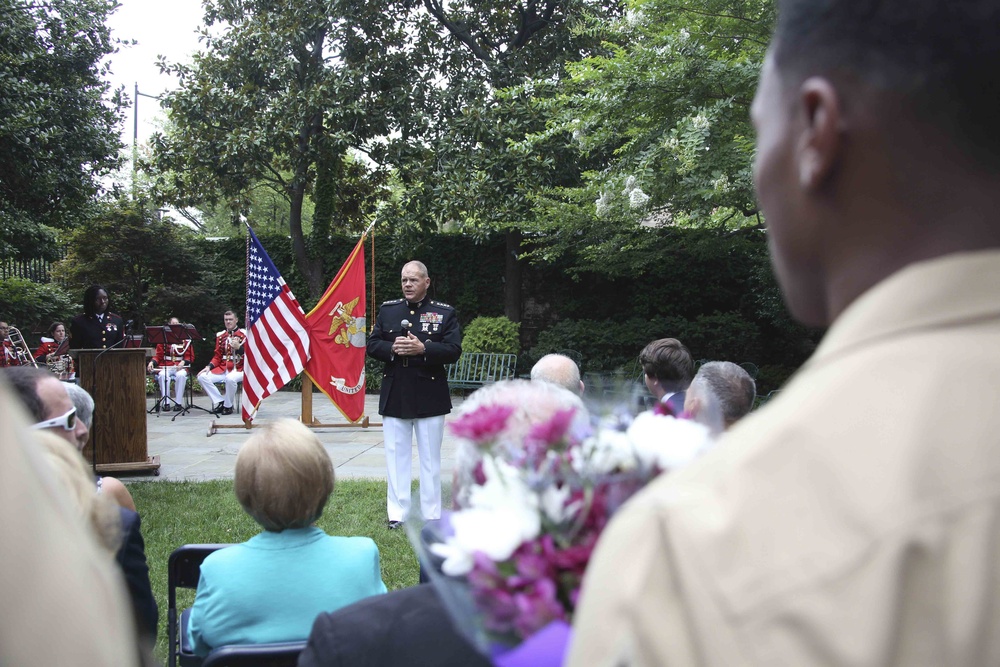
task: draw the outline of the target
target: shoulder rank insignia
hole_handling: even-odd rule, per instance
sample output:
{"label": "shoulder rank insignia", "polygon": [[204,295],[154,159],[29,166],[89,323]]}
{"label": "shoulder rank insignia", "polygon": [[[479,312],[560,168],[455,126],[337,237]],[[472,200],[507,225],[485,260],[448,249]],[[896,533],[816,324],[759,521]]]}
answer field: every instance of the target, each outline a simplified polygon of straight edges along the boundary
{"label": "shoulder rank insignia", "polygon": [[433,305],[448,308],[453,309],[453,307],[446,303],[432,300],[430,303]]}
{"label": "shoulder rank insignia", "polygon": [[387,305],[396,304],[400,303],[404,301],[404,299],[400,298],[398,299],[386,301],[382,303],[383,306]]}

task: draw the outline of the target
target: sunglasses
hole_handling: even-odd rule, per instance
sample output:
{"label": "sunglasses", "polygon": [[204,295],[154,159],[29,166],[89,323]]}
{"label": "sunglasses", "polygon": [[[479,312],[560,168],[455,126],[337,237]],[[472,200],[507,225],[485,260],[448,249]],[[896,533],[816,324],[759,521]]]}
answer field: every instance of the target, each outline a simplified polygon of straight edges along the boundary
{"label": "sunglasses", "polygon": [[76,407],[61,416],[34,424],[31,429],[42,429],[60,427],[67,431],[71,431],[75,429],[76,419]]}

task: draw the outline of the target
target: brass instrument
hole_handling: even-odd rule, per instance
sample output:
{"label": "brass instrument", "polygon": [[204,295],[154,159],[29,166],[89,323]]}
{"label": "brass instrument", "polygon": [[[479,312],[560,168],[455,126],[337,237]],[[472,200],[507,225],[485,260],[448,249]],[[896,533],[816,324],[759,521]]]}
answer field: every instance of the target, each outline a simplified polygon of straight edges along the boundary
{"label": "brass instrument", "polygon": [[32,355],[20,331],[13,326],[9,327],[8,337],[14,348],[18,364],[22,366],[32,366],[37,368],[38,364]]}
{"label": "brass instrument", "polygon": [[227,355],[232,362],[236,363],[239,357],[243,355],[242,345],[243,345],[245,339],[234,334],[238,329],[231,332],[227,331],[228,335],[226,343],[226,347],[229,352],[229,355]]}
{"label": "brass instrument", "polygon": [[46,356],[46,365],[49,371],[55,374],[60,380],[71,379],[75,374],[74,360],[66,353],[69,348],[69,337],[65,336],[54,351]]}

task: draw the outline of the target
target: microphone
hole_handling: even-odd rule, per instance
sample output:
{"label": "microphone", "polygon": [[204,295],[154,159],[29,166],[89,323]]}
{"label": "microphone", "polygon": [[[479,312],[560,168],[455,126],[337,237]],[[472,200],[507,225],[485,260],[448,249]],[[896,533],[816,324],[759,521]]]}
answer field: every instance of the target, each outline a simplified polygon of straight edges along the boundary
{"label": "microphone", "polygon": [[[402,319],[401,324],[402,327],[409,335],[412,325],[407,319]],[[403,361],[403,366],[408,366],[408,357],[404,356]]]}

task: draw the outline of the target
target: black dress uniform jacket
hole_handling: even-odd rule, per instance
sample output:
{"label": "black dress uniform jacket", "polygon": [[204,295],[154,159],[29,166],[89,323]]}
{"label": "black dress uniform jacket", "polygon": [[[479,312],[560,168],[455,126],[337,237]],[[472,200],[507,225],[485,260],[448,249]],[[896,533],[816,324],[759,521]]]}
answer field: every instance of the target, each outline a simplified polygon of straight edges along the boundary
{"label": "black dress uniform jacket", "polygon": [[116,314],[106,311],[103,324],[96,315],[81,314],[73,318],[70,325],[70,348],[75,349],[96,349],[107,348],[121,341],[125,334],[125,327],[122,318]]}
{"label": "black dress uniform jacket", "polygon": [[[456,362],[461,354],[461,334],[455,310],[449,305],[426,298],[420,302],[412,303],[399,299],[383,303],[379,310],[374,327],[367,343],[367,354],[385,363],[380,395],[379,414],[402,419],[411,419],[437,416],[449,413],[451,408],[445,364]],[[426,349],[423,356],[396,356],[391,349],[395,338],[407,335],[402,323],[406,319],[411,325],[409,331],[422,341]]]}

